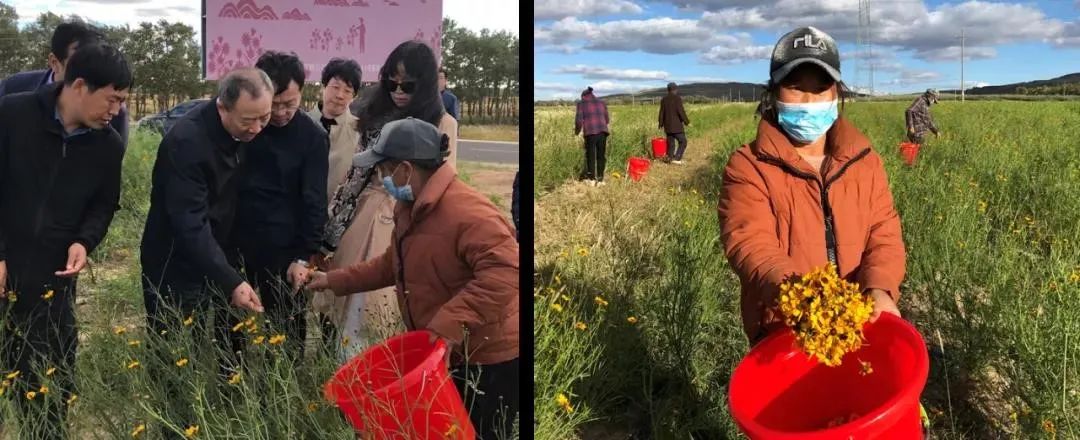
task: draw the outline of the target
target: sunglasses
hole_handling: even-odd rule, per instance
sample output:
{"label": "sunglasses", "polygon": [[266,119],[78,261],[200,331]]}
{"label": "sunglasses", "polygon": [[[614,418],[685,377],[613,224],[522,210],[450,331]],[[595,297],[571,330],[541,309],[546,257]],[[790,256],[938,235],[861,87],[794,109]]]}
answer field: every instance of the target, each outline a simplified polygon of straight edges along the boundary
{"label": "sunglasses", "polygon": [[391,92],[396,91],[400,86],[401,92],[408,94],[412,94],[416,89],[417,85],[417,81],[408,81],[400,82],[389,79],[383,79],[382,84],[383,88]]}

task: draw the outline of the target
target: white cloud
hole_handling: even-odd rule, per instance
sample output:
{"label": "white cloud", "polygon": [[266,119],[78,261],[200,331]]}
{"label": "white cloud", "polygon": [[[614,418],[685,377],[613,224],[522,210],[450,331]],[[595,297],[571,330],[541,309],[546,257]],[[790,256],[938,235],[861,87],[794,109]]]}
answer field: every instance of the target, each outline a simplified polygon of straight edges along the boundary
{"label": "white cloud", "polygon": [[[928,61],[960,61],[962,48],[958,45],[954,46],[916,51],[914,57]],[[963,47],[963,58],[966,60],[990,59],[996,57],[997,51],[992,47]]]}
{"label": "white cloud", "polygon": [[587,86],[576,86],[563,83],[535,82],[534,85],[534,90],[543,91],[548,91],[570,93],[574,91],[579,91],[584,90]]}
{"label": "white cloud", "polygon": [[1071,47],[1080,48],[1080,20],[1069,22],[1064,24],[1063,29],[1060,35],[1050,40],[1056,47]]}
{"label": "white cloud", "polygon": [[754,45],[749,34],[742,33],[734,35],[720,35],[715,40],[715,45],[702,54],[700,58],[701,62],[708,64],[735,64],[754,60],[769,59],[773,50],[773,46]]}
{"label": "white cloud", "polygon": [[534,20],[556,20],[571,17],[581,17],[618,14],[637,14],[644,12],[642,8],[631,1],[623,0],[539,0],[534,5]]}
{"label": "white cloud", "polygon": [[673,54],[699,51],[709,47],[709,43],[714,39],[714,31],[699,26],[696,20],[657,18],[645,20],[623,20],[598,23],[580,21],[572,16],[558,21],[549,26],[539,27],[534,30],[535,41],[541,45],[564,45],[574,42],[583,42],[583,49],[606,51],[640,51],[657,54]]}
{"label": "white cloud", "polygon": [[967,81],[966,84],[967,88],[974,88],[985,87],[990,86],[990,84],[986,82],[978,81]]}
{"label": "white cloud", "polygon": [[631,83],[607,80],[603,80],[589,85],[594,88],[594,93],[599,96],[626,93],[633,93],[644,90],[657,88],[656,86],[637,83]]}
{"label": "white cloud", "polygon": [[884,83],[886,85],[903,85],[926,84],[933,83],[942,79],[942,73],[931,71],[920,71],[906,70],[901,72],[898,77]]}
{"label": "white cloud", "polygon": [[575,65],[573,66],[563,66],[555,69],[554,73],[569,74],[581,74],[584,78],[595,79],[639,80],[664,80],[669,77],[669,73],[665,71],[655,70],[625,69],[613,69],[602,67],[592,67],[584,65]]}

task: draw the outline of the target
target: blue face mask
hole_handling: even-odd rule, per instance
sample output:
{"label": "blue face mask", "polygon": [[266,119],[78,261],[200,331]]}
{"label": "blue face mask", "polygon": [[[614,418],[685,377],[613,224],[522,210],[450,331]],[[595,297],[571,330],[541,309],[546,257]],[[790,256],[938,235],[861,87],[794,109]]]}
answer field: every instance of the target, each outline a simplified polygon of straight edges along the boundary
{"label": "blue face mask", "polygon": [[779,124],[792,139],[800,143],[807,144],[811,143],[823,136],[831,127],[838,117],[837,99],[829,102],[803,103],[792,104],[777,101]]}
{"label": "blue face mask", "polygon": [[400,201],[409,202],[414,201],[415,199],[411,185],[407,184],[399,187],[394,184],[392,174],[382,177],[383,186],[389,195],[395,199]]}

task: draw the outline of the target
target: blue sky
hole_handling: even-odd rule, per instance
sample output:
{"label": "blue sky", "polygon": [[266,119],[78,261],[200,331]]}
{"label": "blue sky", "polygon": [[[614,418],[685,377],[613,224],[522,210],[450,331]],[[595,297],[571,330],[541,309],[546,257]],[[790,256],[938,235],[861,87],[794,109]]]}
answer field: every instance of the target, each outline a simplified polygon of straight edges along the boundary
{"label": "blue sky", "polygon": [[777,39],[786,32],[803,25],[815,26],[832,35],[840,43],[843,77],[850,86],[866,89],[870,87],[869,66],[874,64],[874,93],[908,93],[928,88],[955,89],[961,85],[960,56],[960,33],[965,34],[964,82],[970,87],[1052,78],[1080,71],[1080,0],[1002,1],[870,0],[872,52],[861,51],[856,44],[859,26],[859,0],[538,0],[534,6],[536,99],[574,98],[589,84],[601,95],[661,87],[669,81],[685,83],[707,81],[764,82],[768,74],[768,58]]}

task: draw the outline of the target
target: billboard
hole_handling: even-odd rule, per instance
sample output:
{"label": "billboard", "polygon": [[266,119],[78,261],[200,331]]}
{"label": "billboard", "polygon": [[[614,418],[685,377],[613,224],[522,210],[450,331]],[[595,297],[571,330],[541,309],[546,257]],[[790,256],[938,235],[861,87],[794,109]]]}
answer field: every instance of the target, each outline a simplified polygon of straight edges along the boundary
{"label": "billboard", "polygon": [[304,64],[309,82],[316,82],[326,62],[335,57],[355,59],[361,66],[365,82],[375,80],[382,64],[393,49],[403,41],[422,40],[434,49],[437,59],[441,58],[442,16],[442,0],[203,0],[202,28],[203,78],[214,81],[235,68],[253,66],[260,55],[267,50],[291,51],[297,53]]}

